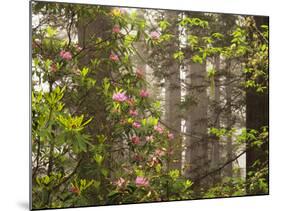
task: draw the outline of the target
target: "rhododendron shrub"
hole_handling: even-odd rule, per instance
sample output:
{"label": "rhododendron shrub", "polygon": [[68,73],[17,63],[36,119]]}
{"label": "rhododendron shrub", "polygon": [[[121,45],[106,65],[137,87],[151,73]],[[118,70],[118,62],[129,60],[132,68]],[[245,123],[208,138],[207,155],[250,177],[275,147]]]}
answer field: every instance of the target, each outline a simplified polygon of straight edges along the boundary
{"label": "rhododendron shrub", "polygon": [[[63,14],[61,18],[62,24],[73,13],[89,12],[98,15],[106,15],[114,24],[111,29],[111,38],[105,42],[99,37],[93,37],[92,43],[102,43],[95,46],[94,50],[107,51],[109,55],[101,57],[95,56],[89,66],[81,66],[80,62],[89,52],[90,45],[81,46],[74,40],[60,38],[60,29],[50,24],[33,28],[33,68],[32,72],[33,84],[32,96],[33,128],[33,172],[32,176],[33,184],[32,194],[33,198],[33,208],[80,206],[99,204],[153,201],[163,201],[175,199],[188,199],[190,194],[189,189],[191,182],[181,177],[179,170],[176,175],[170,176],[173,169],[169,169],[167,165],[169,157],[168,144],[174,137],[170,131],[160,122],[161,111],[147,89],[149,85],[143,76],[144,72],[132,64],[131,57],[134,53],[133,43],[138,41],[139,37],[130,35],[129,31],[135,30],[146,35],[148,39],[158,40],[160,35],[156,32],[149,33],[144,31],[144,22],[133,14],[129,14],[122,10],[114,9],[93,9],[77,6],[71,7],[55,4],[47,11],[53,13],[51,17],[56,17],[56,10]],[[95,91],[105,109],[104,115],[107,125],[102,125],[94,120],[99,114],[90,112],[90,105],[83,104],[91,90]],[[97,83],[95,76],[104,69],[98,69],[102,65],[112,71],[114,77],[105,77]],[[33,5],[34,14],[45,14],[47,8],[44,3],[37,3]],[[115,160],[113,151],[123,154]],[[98,133],[90,133],[96,128],[100,128]],[[121,34],[121,29],[126,31],[126,35]],[[74,29],[68,28],[69,35]]]}
{"label": "rhododendron shrub", "polygon": [[[233,29],[225,42],[221,42],[224,34],[214,33],[216,27],[209,27],[209,20],[217,20],[219,16],[205,15],[206,20],[190,17],[188,13],[176,16],[175,27],[179,31],[182,42],[178,49],[171,48],[177,36],[169,29],[171,25],[162,10],[155,10],[144,17],[146,10],[140,10],[88,5],[41,2],[32,2],[32,167],[32,209],[72,207],[98,205],[166,201],[207,197],[219,197],[245,194],[245,183],[241,179],[215,180],[209,184],[210,175],[221,171],[228,163],[215,170],[212,163],[203,163],[211,172],[195,179],[189,175],[189,170],[194,167],[185,160],[181,160],[185,151],[193,150],[194,145],[202,145],[202,140],[208,146],[221,139],[223,143],[231,136],[236,139],[235,150],[251,146],[260,147],[268,135],[267,127],[262,127],[262,131],[254,130],[245,131],[240,128],[236,134],[234,128],[220,129],[206,126],[206,135],[187,130],[183,132],[181,120],[178,128],[174,128],[162,119],[171,116],[172,120],[176,115],[171,108],[168,115],[166,106],[178,106],[180,119],[187,114],[193,113],[191,107],[198,104],[188,95],[205,88],[210,105],[215,97],[222,98],[223,104],[219,104],[214,111],[223,110],[232,111],[224,107],[230,105],[238,109],[244,98],[245,88],[249,87],[263,91],[267,85],[259,83],[262,73],[254,71],[254,67],[263,67],[256,59],[249,60],[244,65],[249,68],[239,75],[243,79],[243,83],[237,79],[229,81],[238,82],[234,88],[239,102],[229,103],[223,94],[219,97],[214,95],[217,84],[222,83],[221,92],[226,89],[223,77],[229,77],[220,73],[221,79],[215,79],[217,72],[214,68],[199,76],[205,80],[202,86],[196,82],[189,94],[188,89],[194,82],[184,84],[185,91],[179,94],[179,105],[169,105],[161,97],[162,93],[158,93],[156,89],[165,87],[165,92],[171,91],[166,86],[172,87],[169,80],[176,71],[192,65],[201,65],[219,58],[245,62],[244,55],[253,53],[255,57],[266,58],[267,46],[259,41],[249,46],[245,32],[239,27]],[[262,165],[263,169],[251,178],[249,187],[252,191],[268,189],[263,176],[267,174],[266,165]],[[261,36],[267,36],[266,31],[253,37],[253,41]],[[263,54],[255,54],[256,45],[262,50]],[[196,137],[196,143],[188,145],[188,140]],[[245,119],[239,119],[239,112],[234,113],[238,119],[240,124]],[[203,155],[209,159],[213,149]],[[155,14],[152,22],[146,20]],[[202,125],[210,123],[200,119]],[[250,76],[244,87],[246,75]],[[240,191],[232,185],[237,183]],[[245,27],[252,25],[245,21]],[[194,123],[191,128],[200,127]],[[249,138],[254,144],[248,145]],[[174,73],[168,72],[169,67]],[[182,80],[182,75],[176,79]],[[206,112],[208,117],[213,115]],[[200,98],[201,94],[195,97]]]}

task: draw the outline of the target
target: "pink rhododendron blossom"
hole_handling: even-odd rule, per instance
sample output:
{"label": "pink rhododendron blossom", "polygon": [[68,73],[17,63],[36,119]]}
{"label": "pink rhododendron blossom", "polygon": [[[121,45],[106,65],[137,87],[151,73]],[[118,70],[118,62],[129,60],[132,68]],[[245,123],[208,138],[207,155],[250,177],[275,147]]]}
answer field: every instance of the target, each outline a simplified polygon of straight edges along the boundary
{"label": "pink rhododendron blossom", "polygon": [[140,128],[141,126],[141,124],[137,122],[133,122],[132,126],[135,128]]}
{"label": "pink rhododendron blossom", "polygon": [[133,109],[129,110],[129,114],[132,116],[137,116],[138,115],[138,111],[136,110],[131,110]]}
{"label": "pink rhododendron blossom", "polygon": [[114,184],[120,188],[124,187],[124,186],[126,183],[125,178],[124,180],[121,176],[117,181],[116,180]]}
{"label": "pink rhododendron blossom", "polygon": [[127,97],[124,92],[116,92],[118,93],[114,93],[112,98],[114,101],[123,102],[127,100]]}
{"label": "pink rhododendron blossom", "polygon": [[133,144],[138,144],[136,145],[140,144],[140,138],[137,136],[133,136],[131,139],[131,140]]}
{"label": "pink rhododendron blossom", "polygon": [[156,149],[154,154],[156,155],[154,156],[160,157],[165,155],[165,151],[161,149]]}
{"label": "pink rhododendron blossom", "polygon": [[140,96],[144,98],[149,96],[149,92],[147,90],[143,90],[143,88],[140,92]]}
{"label": "pink rhododendron blossom", "polygon": [[168,133],[168,139],[170,140],[174,139],[174,134],[172,133]]}
{"label": "pink rhododendron blossom", "polygon": [[151,136],[146,136],[146,141],[149,141],[147,142],[152,141],[153,141],[154,138],[151,134]]}
{"label": "pink rhododendron blossom", "polygon": [[120,33],[121,30],[119,25],[114,25],[113,29],[112,30],[113,33]]}
{"label": "pink rhododendron blossom", "polygon": [[109,56],[110,60],[114,61],[118,61],[119,59],[118,55],[117,55],[113,53],[111,53],[110,58]]}
{"label": "pink rhododendron blossom", "polygon": [[156,125],[155,127],[154,125],[154,130],[161,134],[162,134],[164,130],[160,125]]}
{"label": "pink rhododendron blossom", "polygon": [[71,60],[72,59],[72,55],[69,51],[65,51],[63,49],[60,53],[60,57],[65,60]]}
{"label": "pink rhododendron blossom", "polygon": [[139,187],[141,186],[146,187],[149,185],[149,182],[147,178],[139,176],[138,175],[135,181],[136,186],[140,186]]}
{"label": "pink rhododendron blossom", "polygon": [[137,77],[142,78],[144,75],[144,70],[140,69],[137,69],[136,72]]}
{"label": "pink rhododendron blossom", "polygon": [[156,31],[152,31],[150,34],[151,39],[156,40],[158,40],[160,36],[160,34]]}

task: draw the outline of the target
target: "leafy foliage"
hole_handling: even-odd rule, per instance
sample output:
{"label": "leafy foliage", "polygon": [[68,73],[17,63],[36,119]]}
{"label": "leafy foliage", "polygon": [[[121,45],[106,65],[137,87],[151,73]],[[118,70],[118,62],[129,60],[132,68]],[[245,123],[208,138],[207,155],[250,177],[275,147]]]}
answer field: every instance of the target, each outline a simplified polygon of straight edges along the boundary
{"label": "leafy foliage", "polygon": [[[172,23],[164,19],[158,21],[159,30],[154,28],[136,13],[117,8],[57,3],[36,2],[32,5],[33,15],[38,18],[39,25],[33,25],[32,34],[32,179],[33,208],[52,208],[154,201],[165,201],[197,198],[195,182],[182,175],[181,169],[171,168],[168,163],[173,163],[173,149],[170,148],[171,142],[181,140],[181,136],[173,133],[161,120],[161,102],[153,98],[148,90],[150,85],[143,74],[133,62],[133,57],[138,56],[143,59],[134,45],[142,43],[147,52],[152,52],[151,58],[160,58],[167,57],[166,48],[176,37],[170,30]],[[187,30],[196,29],[186,35],[187,48],[169,53],[168,58],[180,63],[185,61],[202,64],[206,63],[207,59],[218,55],[238,59],[248,54],[252,56],[245,62],[243,74],[250,74],[243,88],[253,87],[259,92],[264,92],[267,86],[262,79],[268,79],[267,71],[268,65],[265,61],[268,56],[268,45],[258,39],[258,35],[253,35],[253,42],[249,41],[248,28],[240,26],[233,30],[230,41],[222,45],[220,41],[228,35],[211,30],[208,19],[188,16],[184,16],[175,24]],[[233,128],[219,128],[211,127],[208,133],[220,139],[229,136],[235,137],[237,146],[250,142],[259,148],[268,137],[267,126],[260,131],[246,129],[238,132]],[[245,180],[228,178],[200,195],[207,198],[214,197],[243,195],[245,191]],[[94,34],[82,42],[75,39],[76,27],[100,17],[109,25],[100,35]],[[267,191],[267,184],[263,177],[267,172],[267,167],[262,164],[250,183],[251,194],[260,189]],[[210,68],[206,75],[214,88],[215,76],[220,72]],[[149,64],[154,67],[156,76],[166,75],[165,71],[159,71],[155,62]],[[183,107],[197,103],[190,97],[186,96]],[[268,39],[268,28],[264,26],[260,36]],[[67,33],[62,38],[60,31]]]}

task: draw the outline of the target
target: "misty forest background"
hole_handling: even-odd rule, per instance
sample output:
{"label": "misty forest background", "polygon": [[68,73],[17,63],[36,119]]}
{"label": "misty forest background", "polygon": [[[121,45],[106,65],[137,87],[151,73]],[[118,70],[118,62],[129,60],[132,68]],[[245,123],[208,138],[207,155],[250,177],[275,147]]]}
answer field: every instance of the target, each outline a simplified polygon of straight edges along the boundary
{"label": "misty forest background", "polygon": [[32,208],[68,207],[177,200],[268,194],[268,17],[150,9],[141,9],[58,3],[32,2]]}

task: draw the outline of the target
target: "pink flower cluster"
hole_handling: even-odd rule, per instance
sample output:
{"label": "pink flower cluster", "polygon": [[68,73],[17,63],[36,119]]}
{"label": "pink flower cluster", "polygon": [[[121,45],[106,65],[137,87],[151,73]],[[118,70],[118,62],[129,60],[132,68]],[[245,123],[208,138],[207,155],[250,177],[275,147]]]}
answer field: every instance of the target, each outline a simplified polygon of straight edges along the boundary
{"label": "pink flower cluster", "polygon": [[120,60],[119,59],[118,55],[117,55],[113,53],[111,53],[109,57],[110,59],[111,60],[115,62]]}
{"label": "pink flower cluster", "polygon": [[160,125],[155,125],[154,128],[154,130],[158,132],[160,134],[161,134],[165,131],[164,130]]}
{"label": "pink flower cluster", "polygon": [[140,186],[147,187],[149,184],[149,182],[147,178],[141,176],[137,176],[136,180],[135,181],[136,186],[142,187]]}
{"label": "pink flower cluster", "polygon": [[140,142],[140,137],[136,136],[133,136],[131,139],[132,143],[137,145],[140,144],[141,140]]}
{"label": "pink flower cluster", "polygon": [[65,60],[71,60],[72,59],[72,55],[69,51],[65,51],[63,49],[60,53],[60,57]]}
{"label": "pink flower cluster", "polygon": [[129,110],[129,114],[132,116],[137,116],[138,115],[138,111],[136,110],[131,110],[133,109]]}
{"label": "pink flower cluster", "polygon": [[126,101],[128,97],[126,96],[124,92],[116,92],[118,93],[114,93],[112,98],[113,100],[118,102],[122,102]]}
{"label": "pink flower cluster", "polygon": [[168,139],[170,140],[174,139],[174,134],[172,133],[168,133]]}
{"label": "pink flower cluster", "polygon": [[156,31],[152,31],[150,34],[151,39],[156,40],[158,40],[160,38],[160,34]]}
{"label": "pink flower cluster", "polygon": [[146,90],[142,89],[140,92],[140,96],[144,98],[148,97],[149,96],[149,92]]}
{"label": "pink flower cluster", "polygon": [[119,25],[114,25],[114,26],[112,30],[113,33],[118,33],[116,34],[120,33],[121,30]]}
{"label": "pink flower cluster", "polygon": [[141,124],[137,122],[133,122],[132,126],[135,128],[140,128],[141,126]]}

